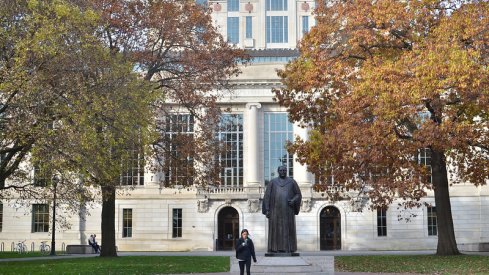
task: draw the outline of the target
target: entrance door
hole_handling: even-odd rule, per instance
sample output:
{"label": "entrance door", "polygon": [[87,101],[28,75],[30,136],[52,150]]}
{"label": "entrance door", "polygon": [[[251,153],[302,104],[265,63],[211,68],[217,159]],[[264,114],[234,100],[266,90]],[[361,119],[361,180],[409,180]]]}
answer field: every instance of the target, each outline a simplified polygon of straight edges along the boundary
{"label": "entrance door", "polygon": [[217,250],[234,250],[234,246],[235,242],[239,237],[239,214],[234,208],[230,207],[225,207],[219,212],[218,217],[218,237],[216,241]]}
{"label": "entrance door", "polygon": [[341,218],[339,210],[335,207],[331,206],[328,206],[321,211],[320,216],[320,250],[341,250]]}

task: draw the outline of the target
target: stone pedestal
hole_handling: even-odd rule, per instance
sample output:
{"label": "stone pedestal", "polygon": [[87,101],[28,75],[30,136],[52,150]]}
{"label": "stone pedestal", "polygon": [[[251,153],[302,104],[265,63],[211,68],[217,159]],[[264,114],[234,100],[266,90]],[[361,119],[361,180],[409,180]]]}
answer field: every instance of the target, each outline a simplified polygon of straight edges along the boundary
{"label": "stone pedestal", "polygon": [[293,257],[300,256],[300,254],[296,252],[292,252],[288,253],[284,252],[267,252],[269,253],[265,253],[265,257]]}

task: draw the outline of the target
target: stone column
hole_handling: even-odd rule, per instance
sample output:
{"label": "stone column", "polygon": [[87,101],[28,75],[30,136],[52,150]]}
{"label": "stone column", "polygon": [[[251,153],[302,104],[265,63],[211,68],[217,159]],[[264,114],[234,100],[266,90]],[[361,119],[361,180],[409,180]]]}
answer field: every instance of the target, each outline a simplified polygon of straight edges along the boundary
{"label": "stone column", "polygon": [[[200,147],[196,154],[199,154],[200,160],[194,160],[195,177],[194,178],[194,186],[202,186],[203,183],[208,184],[213,184],[213,182],[206,176],[209,175],[208,169],[211,168],[205,164],[209,164],[213,158],[212,152],[204,151]],[[210,142],[205,137],[205,129],[212,126],[206,124],[206,120],[205,120],[208,110],[207,108],[203,108],[198,111],[198,116],[202,118],[200,119],[197,117],[194,118],[194,138],[200,145],[200,142]],[[207,160],[208,162],[204,161]]]}
{"label": "stone column", "polygon": [[[294,178],[297,182],[299,186],[304,186],[310,187],[312,184],[312,175],[307,170],[307,166],[305,165],[301,165],[294,157],[293,168],[294,174]],[[300,127],[298,123],[294,123],[293,127],[294,137],[294,141],[297,136],[303,140],[308,140],[308,128],[306,127],[307,128]]]}
{"label": "stone column", "polygon": [[247,140],[247,148],[248,146],[247,155],[246,186],[251,187],[260,185],[262,181],[260,180],[259,175],[260,164],[259,151],[259,110],[257,110],[261,108],[261,103],[246,103],[246,109],[248,113],[247,118],[247,124],[246,126],[247,132],[246,136]]}

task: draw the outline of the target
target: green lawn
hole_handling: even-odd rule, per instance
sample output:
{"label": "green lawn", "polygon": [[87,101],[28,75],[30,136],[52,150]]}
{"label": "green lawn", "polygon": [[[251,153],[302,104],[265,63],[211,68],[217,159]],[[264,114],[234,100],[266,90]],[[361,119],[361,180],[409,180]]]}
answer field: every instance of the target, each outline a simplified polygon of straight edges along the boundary
{"label": "green lawn", "polygon": [[[67,259],[60,256],[52,260],[37,260],[17,262],[0,262],[0,274],[121,274],[149,274],[229,272],[229,256],[127,256],[112,258],[102,258],[98,257]],[[409,273],[440,274],[489,274],[489,256],[474,256],[470,255],[450,256],[445,257],[430,255],[401,256],[388,255],[384,256],[335,256],[335,271],[368,272]],[[0,258],[6,258],[11,253],[0,253]],[[39,253],[27,253],[31,256],[39,256]]]}
{"label": "green lawn", "polygon": [[339,256],[335,257],[335,271],[366,272],[404,273],[442,274],[489,274],[489,256],[462,255],[456,256],[441,256],[429,255],[401,256],[388,255],[384,256]]}
{"label": "green lawn", "polygon": [[229,272],[229,257],[223,256],[199,256],[197,257],[187,256],[125,256],[124,257],[106,258],[96,257],[71,259],[39,260],[16,262],[0,262],[0,274],[88,274],[92,275],[99,274],[157,274],[182,273],[196,273]]}

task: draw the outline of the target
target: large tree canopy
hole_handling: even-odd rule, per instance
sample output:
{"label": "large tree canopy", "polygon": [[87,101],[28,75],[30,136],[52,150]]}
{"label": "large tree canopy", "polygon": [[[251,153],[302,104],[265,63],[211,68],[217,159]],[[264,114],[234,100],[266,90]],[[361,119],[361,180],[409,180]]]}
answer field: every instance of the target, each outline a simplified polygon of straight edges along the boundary
{"label": "large tree canopy", "polygon": [[[51,197],[52,188],[40,188],[36,183],[50,184],[54,174],[58,175],[61,181],[58,185],[58,201],[72,203],[76,208],[89,194],[84,187],[92,185],[106,187],[102,195],[114,190],[125,168],[125,164],[135,150],[141,153],[145,149],[140,145],[153,143],[153,123],[154,115],[152,105],[156,99],[154,91],[134,70],[134,64],[123,58],[121,54],[112,52],[97,34],[101,27],[100,15],[93,10],[84,8],[64,0],[30,1],[7,1],[0,6],[1,38],[0,84],[1,114],[0,152],[2,156],[0,168],[0,180],[9,179],[8,184],[0,186],[5,190],[14,189],[32,195],[34,191],[39,199]],[[36,169],[32,180],[33,165]],[[10,195],[2,191],[2,196]],[[107,251],[111,248],[107,241]]]}
{"label": "large tree canopy", "polygon": [[[168,123],[182,123],[174,120],[172,114],[189,114],[202,126],[193,128],[194,135],[189,137],[186,133],[167,139],[164,134],[154,146],[157,161],[155,169],[173,173],[172,169],[176,168],[185,180],[180,184],[206,184],[209,177],[202,175],[211,171],[213,167],[204,167],[213,163],[214,155],[208,153],[211,149],[215,127],[218,122],[221,110],[216,104],[223,91],[231,88],[229,78],[240,73],[239,62],[246,60],[244,52],[235,48],[226,42],[212,23],[210,10],[192,0],[177,1],[173,0],[155,1],[125,1],[106,0],[92,2],[95,10],[100,10],[105,23],[102,33],[103,38],[113,52],[119,52],[129,60],[137,64],[137,69],[145,79],[151,81],[159,92],[159,99],[155,107],[160,117],[157,124],[158,129],[162,134],[169,129]],[[192,168],[188,168],[188,159],[194,159],[206,173],[200,173]],[[176,144],[194,144],[191,146],[180,146],[178,155],[170,149]],[[167,180],[164,185],[172,185]]]}
{"label": "large tree canopy", "polygon": [[[0,156],[0,189],[43,190],[38,188],[25,188],[32,186],[32,166],[21,164],[30,162],[49,185],[54,174],[61,176],[61,184],[57,189],[68,191],[61,197],[73,201],[79,201],[88,195],[83,186],[99,186],[102,197],[102,256],[116,256],[115,243],[115,196],[123,174],[134,154],[148,158],[156,156],[167,167],[171,157],[182,159],[200,158],[201,167],[212,163],[213,154],[208,152],[213,139],[213,131],[220,111],[217,106],[218,90],[229,89],[229,78],[239,72],[238,62],[245,59],[243,52],[228,45],[212,25],[209,11],[192,1],[146,1],[34,0],[18,1],[8,0],[0,3]],[[171,155],[173,148],[166,143],[176,140],[165,140],[163,133],[168,124],[166,119],[155,120],[169,110],[172,114],[176,108],[199,119],[201,133],[184,144],[188,152]],[[191,169],[189,177],[195,177],[198,173]],[[187,184],[205,183],[196,179]],[[149,145],[156,149],[150,152]]]}
{"label": "large tree canopy", "polygon": [[[101,13],[102,25],[100,36],[111,52],[135,64],[135,69],[143,78],[151,83],[156,97],[153,106],[157,118],[156,129],[161,135],[159,139],[153,143],[153,155],[156,160],[154,167],[155,171],[164,171],[166,175],[179,174],[185,179],[178,183],[183,185],[204,184],[208,183],[208,172],[212,172],[213,157],[212,150],[213,130],[219,119],[220,109],[217,105],[220,90],[229,89],[229,78],[239,73],[238,63],[245,58],[243,52],[234,48],[227,43],[212,24],[209,10],[191,0],[178,1],[172,0],[156,1],[134,0],[121,1],[117,0],[89,0],[90,6]],[[114,187],[103,193],[102,232],[103,245],[101,255],[116,256],[114,228],[115,215],[114,211],[115,201]],[[200,127],[192,128],[192,134],[165,135],[170,123],[180,126],[179,130],[172,129],[175,133],[184,129],[185,122],[174,120],[173,114],[190,114],[195,120],[199,120]],[[174,185],[177,181],[167,182],[167,186]],[[117,183],[119,178],[114,178],[113,183]],[[201,168],[201,174],[194,166]],[[182,117],[177,115],[177,120]]]}
{"label": "large tree canopy", "polygon": [[[3,191],[11,189],[26,191],[32,185],[31,172],[32,167],[23,164],[28,160],[33,164],[38,163],[43,164],[48,163],[45,149],[55,143],[59,137],[55,133],[60,132],[79,120],[73,118],[76,108],[80,109],[86,106],[82,99],[86,96],[86,87],[101,68],[109,66],[98,56],[103,53],[103,48],[94,34],[97,27],[95,11],[83,11],[62,0],[44,1],[7,1],[0,3],[0,98],[1,102],[0,115],[0,153],[2,157],[0,164],[0,180]],[[4,182],[8,177],[9,182],[6,186]],[[69,117],[71,121],[62,122]],[[1,196],[8,195],[5,191]],[[126,69],[126,74],[132,73]]]}
{"label": "large tree canopy", "polygon": [[[317,24],[300,44],[300,57],[280,72],[285,88],[276,92],[278,102],[289,108],[292,120],[303,122],[312,128],[310,141],[298,140],[291,148],[318,178],[317,189],[331,190],[332,197],[339,197],[333,190],[355,190],[368,197],[372,207],[388,206],[397,198],[404,199],[404,207],[419,206],[419,201],[430,190],[434,190],[439,232],[437,255],[458,254],[454,233],[448,183],[466,182],[478,185],[486,184],[489,177],[489,141],[488,136],[489,80],[489,4],[485,1],[397,1],[393,0],[373,1],[365,0],[339,1],[318,1]],[[327,181],[332,176],[335,182]]]}

